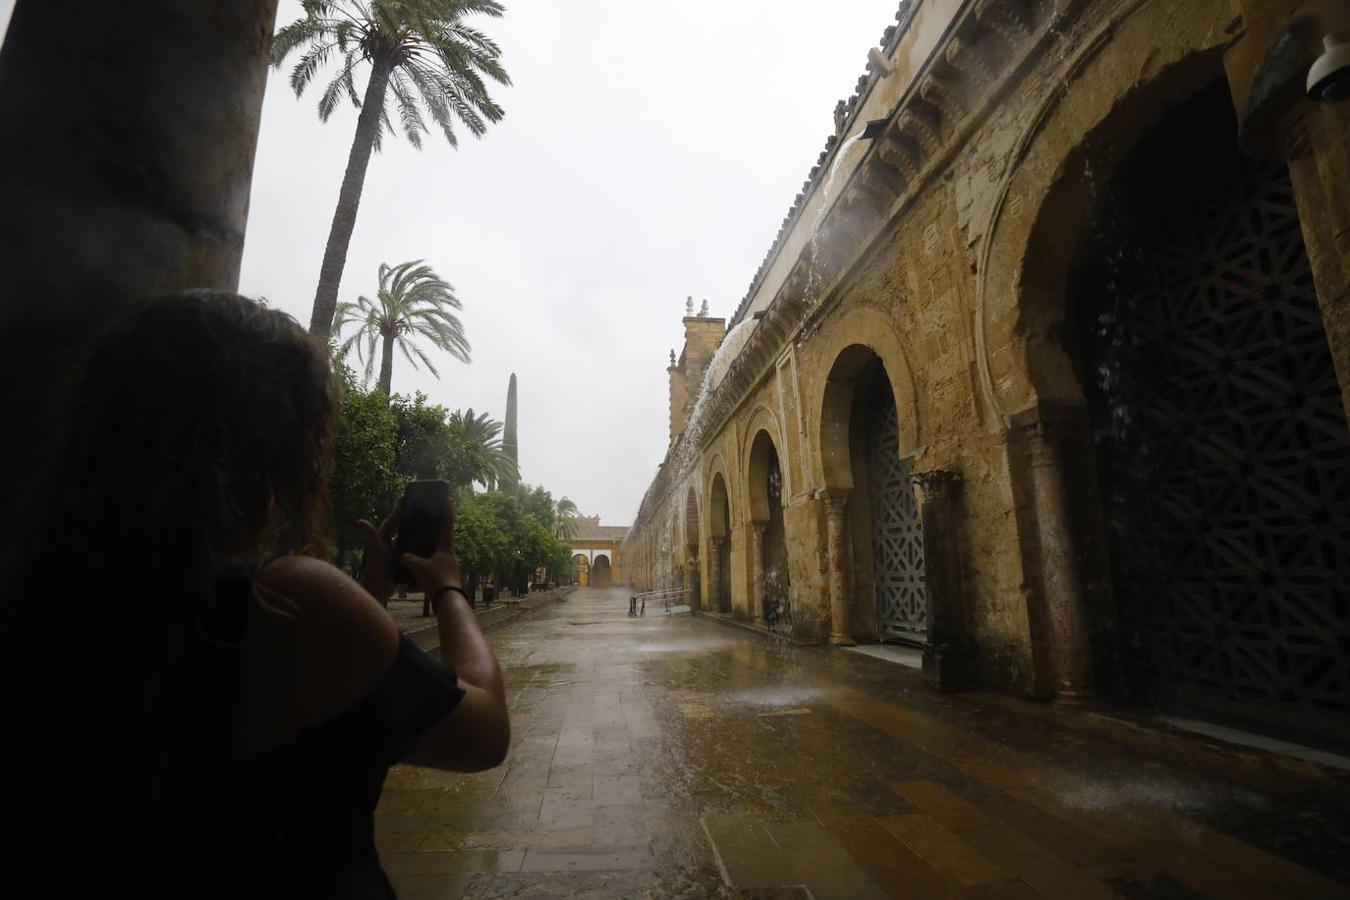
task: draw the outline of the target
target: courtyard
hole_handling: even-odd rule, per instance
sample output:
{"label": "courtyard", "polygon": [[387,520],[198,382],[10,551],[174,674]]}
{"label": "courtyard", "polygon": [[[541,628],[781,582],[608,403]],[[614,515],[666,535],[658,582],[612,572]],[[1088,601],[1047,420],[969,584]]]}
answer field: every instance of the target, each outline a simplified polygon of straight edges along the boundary
{"label": "courtyard", "polygon": [[1350,774],[1332,764],[1242,748],[1097,711],[1071,710],[993,693],[939,694],[925,688],[918,670],[844,649],[800,645],[704,617],[649,608],[640,619],[627,616],[627,589],[582,589],[490,634],[506,674],[514,743],[503,767],[473,776],[400,766],[388,776],[375,824],[381,859],[402,898],[559,897],[1136,897],[1338,897],[1350,895],[1350,838],[1343,826],[1350,807]]}

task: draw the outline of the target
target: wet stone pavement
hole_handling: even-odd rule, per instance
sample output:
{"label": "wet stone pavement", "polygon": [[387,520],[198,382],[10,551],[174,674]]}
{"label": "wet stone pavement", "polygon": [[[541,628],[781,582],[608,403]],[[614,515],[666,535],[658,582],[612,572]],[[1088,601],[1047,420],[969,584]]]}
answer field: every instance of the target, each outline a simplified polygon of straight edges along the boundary
{"label": "wet stone pavement", "polygon": [[509,897],[986,898],[1317,898],[1350,897],[1350,775],[1308,763],[1143,728],[1089,712],[1072,712],[992,694],[934,695],[914,670],[857,654],[796,646],[700,618],[648,609],[644,619],[628,618],[626,590],[581,590],[490,635],[505,670],[513,718],[513,747],[504,767],[466,776],[405,766],[391,770],[375,821],[381,857],[401,898]]}

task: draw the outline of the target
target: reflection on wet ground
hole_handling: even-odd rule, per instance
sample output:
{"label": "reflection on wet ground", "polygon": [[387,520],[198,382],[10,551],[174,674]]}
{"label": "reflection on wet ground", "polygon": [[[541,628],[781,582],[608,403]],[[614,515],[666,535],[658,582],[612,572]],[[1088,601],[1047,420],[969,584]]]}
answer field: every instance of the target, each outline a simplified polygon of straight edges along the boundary
{"label": "reflection on wet ground", "polygon": [[1318,766],[1135,727],[1091,713],[1067,712],[989,693],[946,696],[929,693],[913,669],[857,654],[791,645],[687,615],[629,618],[623,589],[582,590],[490,636],[506,671],[513,712],[514,748],[501,770],[467,776],[400,766],[390,773],[377,817],[377,837],[385,866],[403,898],[596,897],[1034,898],[1350,897],[1350,777]]}

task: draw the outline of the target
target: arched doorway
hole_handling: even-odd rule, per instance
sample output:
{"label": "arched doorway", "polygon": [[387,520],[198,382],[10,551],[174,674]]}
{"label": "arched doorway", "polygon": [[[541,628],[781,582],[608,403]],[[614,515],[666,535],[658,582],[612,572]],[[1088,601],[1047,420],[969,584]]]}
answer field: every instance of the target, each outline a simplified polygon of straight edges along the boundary
{"label": "arched doorway", "polygon": [[573,560],[577,570],[577,583],[582,587],[590,585],[590,565],[587,556],[583,554],[574,554]]}
{"label": "arched doorway", "polygon": [[687,557],[685,587],[688,592],[688,601],[691,609],[701,609],[701,578],[699,553],[700,547],[700,526],[698,502],[695,488],[691,487],[687,490],[685,509],[685,549]]}
{"label": "arched doorway", "polygon": [[1285,166],[1246,158],[1238,149],[1231,102],[1221,81],[1179,106],[1132,152],[1101,196],[1069,280],[1068,343],[1090,409],[1120,640],[1124,693],[1177,710],[1316,737],[1344,736],[1350,721],[1350,611],[1344,595],[1350,564],[1350,437]]}
{"label": "arched doorway", "polygon": [[600,588],[610,587],[612,582],[612,572],[609,557],[603,553],[595,556],[591,566],[590,575],[591,585]]}
{"label": "arched doorway", "polygon": [[710,547],[709,563],[710,589],[710,601],[715,612],[728,613],[732,610],[730,572],[730,551],[729,540],[730,518],[729,500],[725,480],[720,472],[713,476],[710,489],[709,541]]}
{"label": "arched doorway", "polygon": [[789,601],[789,568],[782,497],[782,474],[777,450],[768,432],[761,429],[752,440],[747,474],[750,499],[752,604],[751,617],[777,621],[785,620],[790,616]]}
{"label": "arched doorway", "polygon": [[852,638],[922,644],[927,640],[928,620],[923,532],[909,469],[900,456],[901,422],[889,376],[880,358],[869,347],[854,345],[842,350],[830,371],[822,411],[821,454],[828,489],[849,492],[847,519],[852,536],[851,581],[854,587],[850,623]]}

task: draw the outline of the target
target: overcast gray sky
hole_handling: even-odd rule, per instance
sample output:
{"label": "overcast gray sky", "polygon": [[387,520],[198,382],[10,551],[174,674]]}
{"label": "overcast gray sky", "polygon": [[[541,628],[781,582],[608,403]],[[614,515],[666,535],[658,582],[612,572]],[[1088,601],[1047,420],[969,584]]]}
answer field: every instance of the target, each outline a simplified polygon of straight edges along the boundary
{"label": "overcast gray sky", "polygon": [[[731,315],[832,127],[832,110],[864,70],[867,50],[892,21],[898,0],[506,0],[507,17],[478,23],[500,43],[513,86],[495,93],[507,116],[481,140],[464,139],[458,152],[430,135],[421,153],[396,139],[372,160],[339,299],[374,293],[378,263],[424,259],[456,287],[473,353],[472,365],[445,360],[439,381],[397,359],[392,383],[396,392],[422,391],[447,408],[470,407],[503,418],[509,373],[519,377],[520,457],[523,479],[570,498],[609,524],[628,524],[667,446],[667,353],[681,342],[685,295],[708,299],[713,315]],[[355,125],[355,111],[345,106],[324,125],[316,117],[317,90],[297,100],[281,72],[268,82],[240,291],[263,296],[307,324],[318,269]],[[282,0],[279,24],[300,17],[299,0]],[[0,0],[0,30],[7,22],[14,0]]]}

